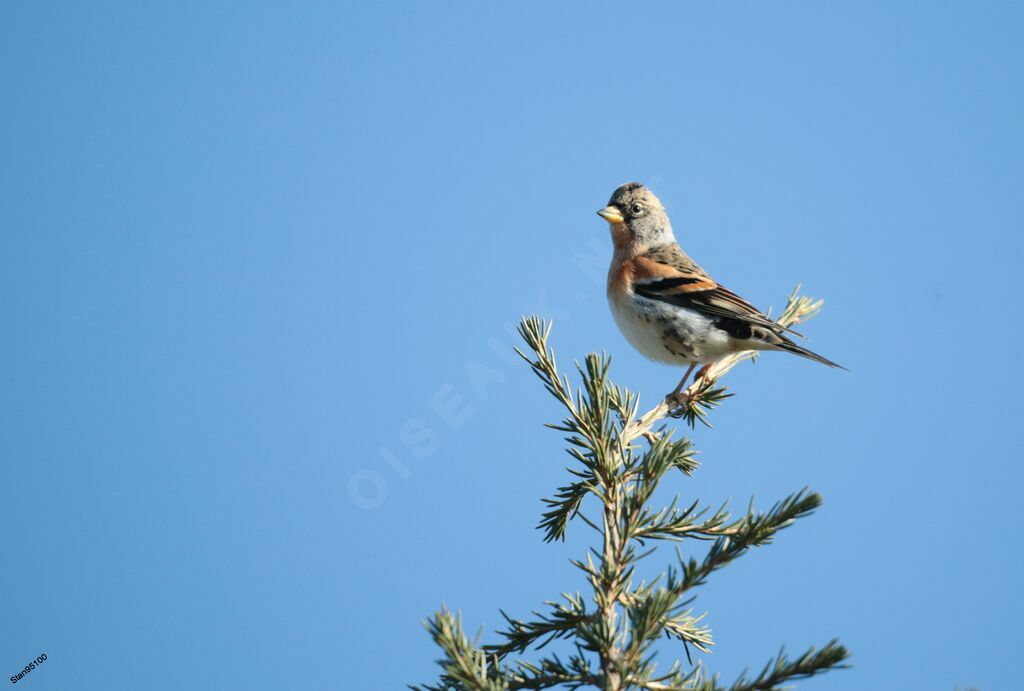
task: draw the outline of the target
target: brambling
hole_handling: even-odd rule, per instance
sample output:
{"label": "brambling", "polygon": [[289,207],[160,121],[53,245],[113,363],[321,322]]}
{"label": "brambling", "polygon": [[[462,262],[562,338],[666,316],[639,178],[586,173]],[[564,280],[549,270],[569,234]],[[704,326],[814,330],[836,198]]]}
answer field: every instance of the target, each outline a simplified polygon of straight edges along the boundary
{"label": "brambling", "polygon": [[689,376],[697,365],[709,365],[733,353],[751,350],[776,350],[794,353],[832,367],[842,366],[796,344],[784,334],[792,330],[777,324],[745,300],[719,284],[682,251],[676,240],[668,217],[659,199],[640,183],[630,182],[616,189],[607,206],[596,213],[609,223],[614,249],[608,276],[607,294],[615,321],[626,339],[646,357],[656,361],[688,367],[682,379],[670,396],[678,400]]}

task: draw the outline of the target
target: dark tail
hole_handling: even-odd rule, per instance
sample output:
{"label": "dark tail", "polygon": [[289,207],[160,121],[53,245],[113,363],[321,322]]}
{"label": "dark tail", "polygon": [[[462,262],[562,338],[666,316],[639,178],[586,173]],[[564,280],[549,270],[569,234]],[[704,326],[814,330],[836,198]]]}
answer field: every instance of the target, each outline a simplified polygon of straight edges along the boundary
{"label": "dark tail", "polygon": [[784,336],[780,336],[781,343],[775,344],[779,349],[802,356],[833,368],[838,368],[848,372],[849,370],[841,365],[798,345]]}

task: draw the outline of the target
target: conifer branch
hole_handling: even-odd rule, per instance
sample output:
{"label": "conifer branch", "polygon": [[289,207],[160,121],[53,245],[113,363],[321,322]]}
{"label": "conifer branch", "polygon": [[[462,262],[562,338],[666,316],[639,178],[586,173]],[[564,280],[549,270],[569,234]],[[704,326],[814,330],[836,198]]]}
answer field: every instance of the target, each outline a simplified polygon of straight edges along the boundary
{"label": "conifer branch", "polygon": [[424,623],[435,643],[441,648],[446,656],[437,662],[444,669],[438,686],[409,687],[415,691],[507,691],[509,686],[495,659],[488,659],[488,655],[464,634],[460,615],[454,614],[444,607]]}
{"label": "conifer branch", "polygon": [[640,683],[639,686],[654,691],[780,691],[784,683],[804,678],[808,678],[830,670],[847,668],[848,650],[834,639],[820,649],[812,647],[792,661],[787,658],[783,649],[776,658],[767,663],[758,676],[748,680],[744,671],[733,685],[725,686],[719,684],[717,677],[705,678],[700,674],[672,683]]}
{"label": "conifer branch", "polygon": [[821,504],[821,497],[817,493],[801,491],[774,505],[768,512],[755,514],[752,510],[732,528],[729,535],[717,539],[701,561],[691,558],[687,561],[680,558],[680,576],[671,567],[668,572],[669,589],[681,596],[692,588],[703,584],[710,573],[734,560],[750,548],[770,543],[776,532],[788,526],[796,519],[808,515]]}
{"label": "conifer branch", "polygon": [[497,632],[506,639],[506,644],[485,646],[486,650],[502,657],[514,652],[522,652],[533,645],[541,649],[552,640],[564,637],[586,625],[590,617],[587,612],[583,597],[577,593],[573,595],[563,594],[566,604],[554,602],[546,602],[550,609],[550,614],[533,613],[538,620],[528,622],[509,617],[504,611],[500,612],[509,626],[508,630]]}
{"label": "conifer branch", "polygon": [[585,685],[595,685],[600,680],[591,670],[589,662],[582,653],[576,653],[565,663],[556,655],[541,659],[538,664],[524,661],[515,661],[516,671],[511,675],[510,689],[543,689],[564,684],[568,688],[578,688]]}
{"label": "conifer branch", "polygon": [[770,691],[778,688],[783,682],[812,676],[828,670],[848,667],[843,663],[848,657],[848,651],[834,639],[819,650],[811,648],[794,660],[788,660],[783,649],[779,655],[765,666],[757,677],[748,681],[743,674],[730,688],[730,691]]}
{"label": "conifer branch", "polygon": [[[589,608],[583,594],[563,594],[563,601],[545,603],[547,609],[526,620],[504,615],[507,627],[497,632],[503,642],[480,647],[463,634],[460,617],[442,609],[425,624],[442,652],[440,685],[422,687],[423,691],[487,690],[597,687],[609,691],[637,688],[655,691],[743,691],[778,688],[778,684],[841,666],[848,652],[834,641],[819,650],[811,649],[792,661],[782,651],[752,680],[743,675],[730,687],[723,687],[690,660],[690,650],[708,653],[714,641],[704,616],[691,610],[692,591],[712,574],[753,547],[769,544],[778,532],[821,505],[821,497],[805,488],[759,513],[752,508],[734,520],[724,504],[715,510],[675,498],[662,509],[651,506],[656,491],[673,470],[688,478],[700,467],[689,439],[673,440],[670,431],[656,425],[667,417],[682,417],[693,427],[730,395],[717,381],[752,352],[734,355],[704,369],[688,389],[685,408],[668,399],[639,415],[638,396],[609,382],[609,357],[592,353],[575,366],[583,386],[573,389],[568,376],[560,372],[548,343],[551,325],[534,316],[523,320],[518,328],[530,354],[516,350],[566,412],[563,420],[550,426],[564,434],[573,463],[568,469],[571,479],[546,500],[539,526],[546,542],[565,539],[568,523],[577,516],[601,535],[600,545],[588,550],[584,558],[570,561],[584,573],[592,591],[593,606]],[[683,541],[690,539],[712,542],[702,557],[678,555],[678,564],[651,581],[635,583],[636,563],[653,552],[647,541]],[[666,672],[656,673],[654,643],[663,636],[683,643],[689,668],[677,662]],[[813,316],[822,304],[792,293],[778,323],[789,327]],[[557,640],[573,640],[576,652],[564,660],[555,653],[532,662],[508,657],[540,649]],[[589,496],[599,507],[599,517],[589,518],[580,513]]]}

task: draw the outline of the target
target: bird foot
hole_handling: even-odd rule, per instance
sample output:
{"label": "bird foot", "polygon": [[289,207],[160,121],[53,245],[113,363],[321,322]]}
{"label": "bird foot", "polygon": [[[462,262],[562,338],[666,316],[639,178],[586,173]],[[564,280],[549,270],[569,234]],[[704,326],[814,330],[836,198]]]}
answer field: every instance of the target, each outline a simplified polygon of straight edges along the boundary
{"label": "bird foot", "polygon": [[642,433],[642,435],[652,446],[659,441],[659,435],[649,430]]}
{"label": "bird foot", "polygon": [[693,400],[694,396],[687,391],[674,391],[666,396],[666,402],[670,404],[669,416],[677,418],[682,416],[690,406]]}

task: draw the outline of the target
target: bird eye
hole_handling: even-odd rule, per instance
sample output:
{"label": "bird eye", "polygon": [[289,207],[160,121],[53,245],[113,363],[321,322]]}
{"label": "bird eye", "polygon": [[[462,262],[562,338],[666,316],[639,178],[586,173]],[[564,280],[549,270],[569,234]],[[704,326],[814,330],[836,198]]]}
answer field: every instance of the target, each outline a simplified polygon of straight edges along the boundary
{"label": "bird eye", "polygon": [[631,213],[635,215],[639,215],[643,211],[643,207],[639,204],[633,204],[630,209]]}

